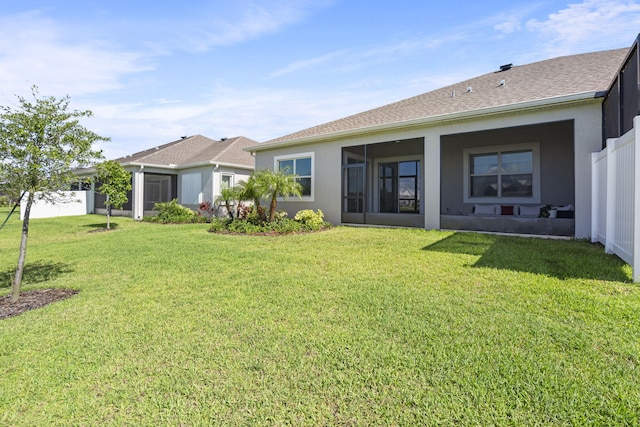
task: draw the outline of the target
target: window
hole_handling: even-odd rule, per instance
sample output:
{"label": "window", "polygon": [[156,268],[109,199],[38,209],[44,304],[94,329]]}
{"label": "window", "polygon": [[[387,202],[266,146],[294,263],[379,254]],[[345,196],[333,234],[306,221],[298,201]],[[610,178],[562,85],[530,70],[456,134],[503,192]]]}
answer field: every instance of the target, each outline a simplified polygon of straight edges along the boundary
{"label": "window", "polygon": [[419,161],[408,161],[398,163],[399,173],[399,212],[416,213],[420,211],[419,200]]}
{"label": "window", "polygon": [[303,153],[298,155],[288,156],[281,156],[275,157],[275,166],[276,170],[289,174],[297,175],[296,181],[302,185],[302,196],[304,200],[312,200],[313,196],[313,189],[314,157],[313,153]]}
{"label": "window", "polygon": [[[80,181],[71,183],[70,188],[71,191],[87,191],[91,190],[91,182],[87,181],[81,181],[83,180]],[[98,186],[97,184],[96,189]]]}
{"label": "window", "polygon": [[221,177],[221,189],[225,189],[232,188],[233,186],[233,175],[226,174],[222,174]]}
{"label": "window", "polygon": [[420,209],[419,202],[419,161],[401,161],[403,162],[383,163],[379,163],[378,181],[379,179],[379,211],[382,213],[418,213]]}
{"label": "window", "polygon": [[199,204],[202,200],[202,178],[200,172],[194,173],[186,173],[182,175],[182,186],[181,203],[186,204]]}
{"label": "window", "polygon": [[517,144],[519,145],[464,150],[465,162],[464,166],[465,202],[484,201],[539,202],[539,154],[538,143],[534,144]]}
{"label": "window", "polygon": [[163,202],[167,202],[171,201],[175,192],[174,184],[175,182],[172,175],[166,175],[146,173],[144,175],[144,211],[150,211],[154,209],[156,203]]}

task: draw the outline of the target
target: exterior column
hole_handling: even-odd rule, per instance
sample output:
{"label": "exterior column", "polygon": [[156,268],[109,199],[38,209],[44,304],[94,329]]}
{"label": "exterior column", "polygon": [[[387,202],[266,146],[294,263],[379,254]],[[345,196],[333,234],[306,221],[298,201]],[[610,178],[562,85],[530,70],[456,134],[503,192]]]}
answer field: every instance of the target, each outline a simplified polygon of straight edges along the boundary
{"label": "exterior column", "polygon": [[425,225],[425,229],[440,229],[440,190],[441,186],[440,171],[440,157],[441,153],[440,144],[440,135],[432,135],[430,136],[425,136],[424,143],[424,164],[422,172],[422,183],[424,186],[424,199],[420,202],[424,204]]}
{"label": "exterior column", "polygon": [[139,171],[133,171],[132,202],[132,214],[134,219],[138,220],[142,220],[144,213],[144,178],[143,165]]}

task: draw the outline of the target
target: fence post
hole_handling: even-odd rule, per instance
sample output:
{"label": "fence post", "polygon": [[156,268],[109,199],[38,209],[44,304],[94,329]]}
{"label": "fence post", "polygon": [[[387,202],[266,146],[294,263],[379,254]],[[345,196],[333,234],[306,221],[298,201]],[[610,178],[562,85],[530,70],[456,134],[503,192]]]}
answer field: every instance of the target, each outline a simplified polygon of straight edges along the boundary
{"label": "fence post", "polygon": [[591,242],[594,243],[598,240],[597,237],[599,231],[598,228],[598,222],[601,209],[598,202],[601,189],[600,188],[600,183],[601,179],[599,170],[600,166],[597,161],[600,153],[591,153],[591,179],[592,183],[591,192]]}
{"label": "fence post", "polygon": [[633,172],[633,221],[632,268],[632,276],[634,282],[640,282],[640,198],[638,194],[640,191],[640,172],[638,169],[640,166],[640,149],[638,149],[638,143],[640,139],[640,116],[636,116],[633,121],[634,124],[633,129],[634,134],[633,149],[634,153]]}
{"label": "fence post", "polygon": [[615,170],[616,158],[615,160],[616,153],[614,149],[615,143],[615,139],[608,139],[606,148],[607,152],[606,160],[607,162],[606,193],[606,208],[605,245],[605,252],[609,254],[614,252],[613,251],[612,247],[615,241],[616,197],[616,175]]}

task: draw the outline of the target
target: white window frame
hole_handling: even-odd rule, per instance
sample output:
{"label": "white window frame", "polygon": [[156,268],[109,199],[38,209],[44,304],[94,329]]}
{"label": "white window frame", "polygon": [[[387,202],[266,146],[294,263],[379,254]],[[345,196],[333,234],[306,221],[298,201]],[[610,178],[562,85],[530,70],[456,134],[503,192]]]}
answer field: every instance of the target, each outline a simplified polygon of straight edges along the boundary
{"label": "white window frame", "polygon": [[[287,155],[274,156],[274,171],[279,171],[279,164],[281,161],[301,159],[304,158],[311,158],[311,190],[309,196],[302,196],[302,198],[294,197],[288,197],[286,202],[310,202],[314,201],[315,187],[315,152],[307,152],[305,153],[298,153]],[[284,198],[279,198],[279,200],[284,200]],[[300,176],[305,178],[306,176]],[[295,171],[292,172],[295,174]]]}
{"label": "white window frame", "polygon": [[[540,203],[541,198],[540,183],[540,155],[539,142],[533,142],[529,143],[504,145],[498,146],[491,146],[463,149],[463,199],[464,203],[500,203],[504,204],[527,203]],[[532,173],[532,197],[470,197],[470,158],[472,155],[509,152],[513,151],[532,151],[533,158]]]}
{"label": "white window frame", "polygon": [[223,188],[223,177],[229,177],[230,179],[230,184],[229,188],[233,188],[235,184],[235,174],[231,173],[221,173],[220,176],[220,190],[224,189]]}
{"label": "white window frame", "polygon": [[181,174],[181,192],[180,197],[181,203],[193,205],[201,203],[203,198],[202,189],[202,174],[199,172],[190,172]]}

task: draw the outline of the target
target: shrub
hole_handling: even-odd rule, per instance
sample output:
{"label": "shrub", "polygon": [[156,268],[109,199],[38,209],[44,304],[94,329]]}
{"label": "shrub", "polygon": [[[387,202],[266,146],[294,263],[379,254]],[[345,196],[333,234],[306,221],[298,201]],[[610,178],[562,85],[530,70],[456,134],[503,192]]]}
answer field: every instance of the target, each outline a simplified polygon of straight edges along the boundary
{"label": "shrub", "polygon": [[171,223],[192,223],[201,221],[201,220],[197,213],[192,210],[177,203],[177,199],[174,199],[169,202],[155,203],[154,210],[158,212],[157,217],[146,217],[144,219],[152,222]]}
{"label": "shrub", "polygon": [[280,214],[277,220],[271,222],[265,221],[255,223],[249,219],[215,219],[211,221],[211,225],[208,230],[213,233],[226,233],[253,234],[286,234],[320,230],[330,225],[322,220],[322,213],[317,213],[310,211],[313,215],[309,217],[308,223],[306,224],[298,220],[286,218],[286,215]]}
{"label": "shrub", "polygon": [[266,221],[266,214],[264,208],[261,206],[248,206],[242,213],[240,218],[244,219],[249,222],[256,225],[260,224]]}
{"label": "shrub", "polygon": [[209,229],[210,232],[223,232],[228,230],[228,227],[232,220],[228,218],[212,218],[211,221]]}
{"label": "shrub", "polygon": [[317,213],[312,210],[301,210],[296,213],[294,220],[300,222],[306,229],[314,231],[319,230],[327,226],[327,224],[324,220],[324,216],[322,211],[318,209]]}
{"label": "shrub", "polygon": [[208,231],[221,233],[226,232],[244,234],[284,234],[300,232],[305,230],[304,226],[299,222],[286,218],[282,218],[272,222],[264,221],[259,223],[255,223],[247,219],[213,219]]}
{"label": "shrub", "polygon": [[198,215],[205,218],[207,220],[205,221],[210,221],[212,217],[213,217],[215,213],[215,209],[211,202],[207,201],[205,201],[199,204]]}

